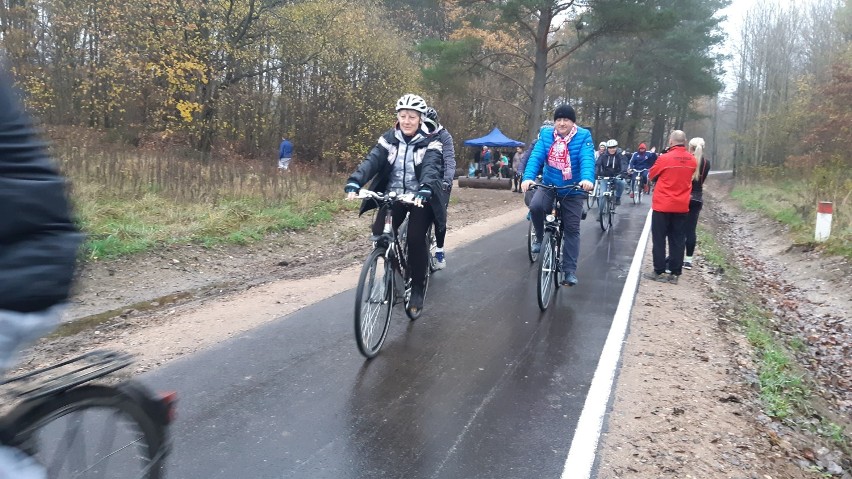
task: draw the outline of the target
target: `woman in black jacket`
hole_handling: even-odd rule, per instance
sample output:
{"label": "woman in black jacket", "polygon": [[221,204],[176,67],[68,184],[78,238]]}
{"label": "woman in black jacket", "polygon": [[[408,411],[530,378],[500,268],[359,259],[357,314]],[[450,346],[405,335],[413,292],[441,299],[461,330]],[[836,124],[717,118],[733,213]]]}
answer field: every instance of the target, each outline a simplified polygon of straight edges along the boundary
{"label": "woman in black jacket", "polygon": [[703,151],[705,144],[703,138],[696,137],[690,140],[688,147],[688,151],[693,154],[698,162],[698,166],[693,175],[689,209],[686,230],[686,234],[685,245],[686,251],[683,264],[683,268],[688,269],[692,269],[694,251],[696,243],[696,233],[698,218],[703,205],[703,184],[710,170],[711,165],[709,160],[705,159],[703,155]]}
{"label": "woman in black jacket", "polygon": [[[400,203],[396,204],[393,211],[393,223],[396,230],[410,211],[407,240],[412,279],[412,292],[408,307],[412,312],[417,313],[422,309],[425,290],[426,269],[428,265],[428,245],[426,241],[426,229],[435,221],[442,224],[445,220],[445,212],[442,206],[446,199],[442,197],[447,193],[441,186],[443,176],[442,145],[439,139],[430,136],[423,123],[427,109],[425,101],[417,95],[406,94],[396,102],[397,124],[381,136],[366,158],[349,178],[345,187],[348,199],[354,199],[359,189],[372,179],[370,190],[384,193],[394,191],[399,194],[412,193],[416,195],[414,208]],[[380,235],[384,225],[384,214],[377,214],[372,230],[374,235]],[[375,207],[375,202],[366,199],[361,206],[361,214]]]}

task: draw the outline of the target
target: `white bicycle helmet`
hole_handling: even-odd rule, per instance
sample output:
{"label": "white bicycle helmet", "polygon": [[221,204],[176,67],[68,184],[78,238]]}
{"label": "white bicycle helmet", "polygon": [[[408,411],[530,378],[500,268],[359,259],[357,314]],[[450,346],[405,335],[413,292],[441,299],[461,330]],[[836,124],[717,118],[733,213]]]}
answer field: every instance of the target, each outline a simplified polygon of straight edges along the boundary
{"label": "white bicycle helmet", "polygon": [[606,142],[600,142],[598,146],[599,148],[604,147],[606,146]]}
{"label": "white bicycle helmet", "polygon": [[618,146],[618,142],[614,139],[611,139],[606,142],[606,147],[609,148],[616,147]]}
{"label": "white bicycle helmet", "polygon": [[396,102],[396,110],[397,112],[404,109],[416,111],[424,115],[427,111],[427,104],[423,98],[414,94],[405,94]]}

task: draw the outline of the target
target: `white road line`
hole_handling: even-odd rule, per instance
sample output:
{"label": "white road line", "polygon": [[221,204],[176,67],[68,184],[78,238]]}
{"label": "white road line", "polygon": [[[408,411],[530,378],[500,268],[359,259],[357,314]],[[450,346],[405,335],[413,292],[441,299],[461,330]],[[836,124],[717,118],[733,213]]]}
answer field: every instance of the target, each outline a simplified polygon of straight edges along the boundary
{"label": "white road line", "polygon": [[638,284],[642,261],[649,235],[652,211],[649,211],[625,283],[611,327],[609,332],[582,411],[572,441],[561,477],[563,479],[586,479],[590,478],[602,427],[612,389],[615,374],[619,360]]}

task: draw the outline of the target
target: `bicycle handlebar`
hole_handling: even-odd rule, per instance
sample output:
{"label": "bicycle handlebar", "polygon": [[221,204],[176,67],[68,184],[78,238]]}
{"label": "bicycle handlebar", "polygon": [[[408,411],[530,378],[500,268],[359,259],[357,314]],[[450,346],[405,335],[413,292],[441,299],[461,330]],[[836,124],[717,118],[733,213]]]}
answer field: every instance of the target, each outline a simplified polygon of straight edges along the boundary
{"label": "bicycle handlebar", "polygon": [[380,193],[361,188],[358,192],[357,197],[361,199],[371,198],[381,202],[386,202],[388,203],[398,201],[409,204],[414,204],[415,195],[412,193],[398,194],[394,192]]}
{"label": "bicycle handlebar", "polygon": [[539,183],[535,183],[532,185],[530,185],[529,190],[531,190],[539,188],[557,190],[571,190],[580,191],[585,193],[589,193],[577,184],[569,186],[564,186],[560,187],[558,186],[546,185]]}

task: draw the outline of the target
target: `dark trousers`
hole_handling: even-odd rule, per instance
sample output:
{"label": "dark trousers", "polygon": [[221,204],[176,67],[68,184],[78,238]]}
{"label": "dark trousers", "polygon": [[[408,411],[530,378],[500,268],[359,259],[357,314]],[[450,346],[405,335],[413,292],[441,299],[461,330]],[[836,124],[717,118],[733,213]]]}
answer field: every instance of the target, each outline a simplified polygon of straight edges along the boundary
{"label": "dark trousers", "polygon": [[686,256],[690,257],[693,256],[696,243],[696,232],[699,215],[703,205],[702,201],[691,200],[686,227],[685,236]]}
{"label": "dark trousers", "polygon": [[[407,236],[408,259],[413,281],[424,282],[428,265],[428,246],[426,236],[427,229],[433,222],[433,209],[427,204],[422,207],[410,206],[410,211]],[[393,210],[393,226],[396,231],[405,218],[406,213],[409,212],[409,206],[402,203],[395,203]],[[374,235],[381,235],[384,227],[385,219],[385,208],[376,215],[372,230]]]}
{"label": "dark trousers", "polygon": [[682,272],[683,259],[684,255],[685,231],[688,213],[668,213],[653,211],[651,229],[653,245],[652,247],[653,265],[655,273],[660,274],[664,273],[666,269],[666,242],[668,242],[668,268],[672,274],[679,276]]}
{"label": "dark trousers", "polygon": [[[582,216],[584,196],[572,195],[561,198],[561,218],[563,226],[563,252],[562,271],[572,273],[576,272],[580,246],[580,223]],[[551,212],[556,191],[543,189],[537,189],[534,194],[529,206],[531,218],[539,242],[543,235],[543,228],[545,216]]]}
{"label": "dark trousers", "polygon": [[[438,224],[437,219],[435,222],[435,228],[436,248],[443,248],[447,231],[447,226],[446,222],[442,225]],[[447,204],[443,205],[445,214],[445,218],[447,217],[449,198],[451,194],[452,186],[447,186]]]}

